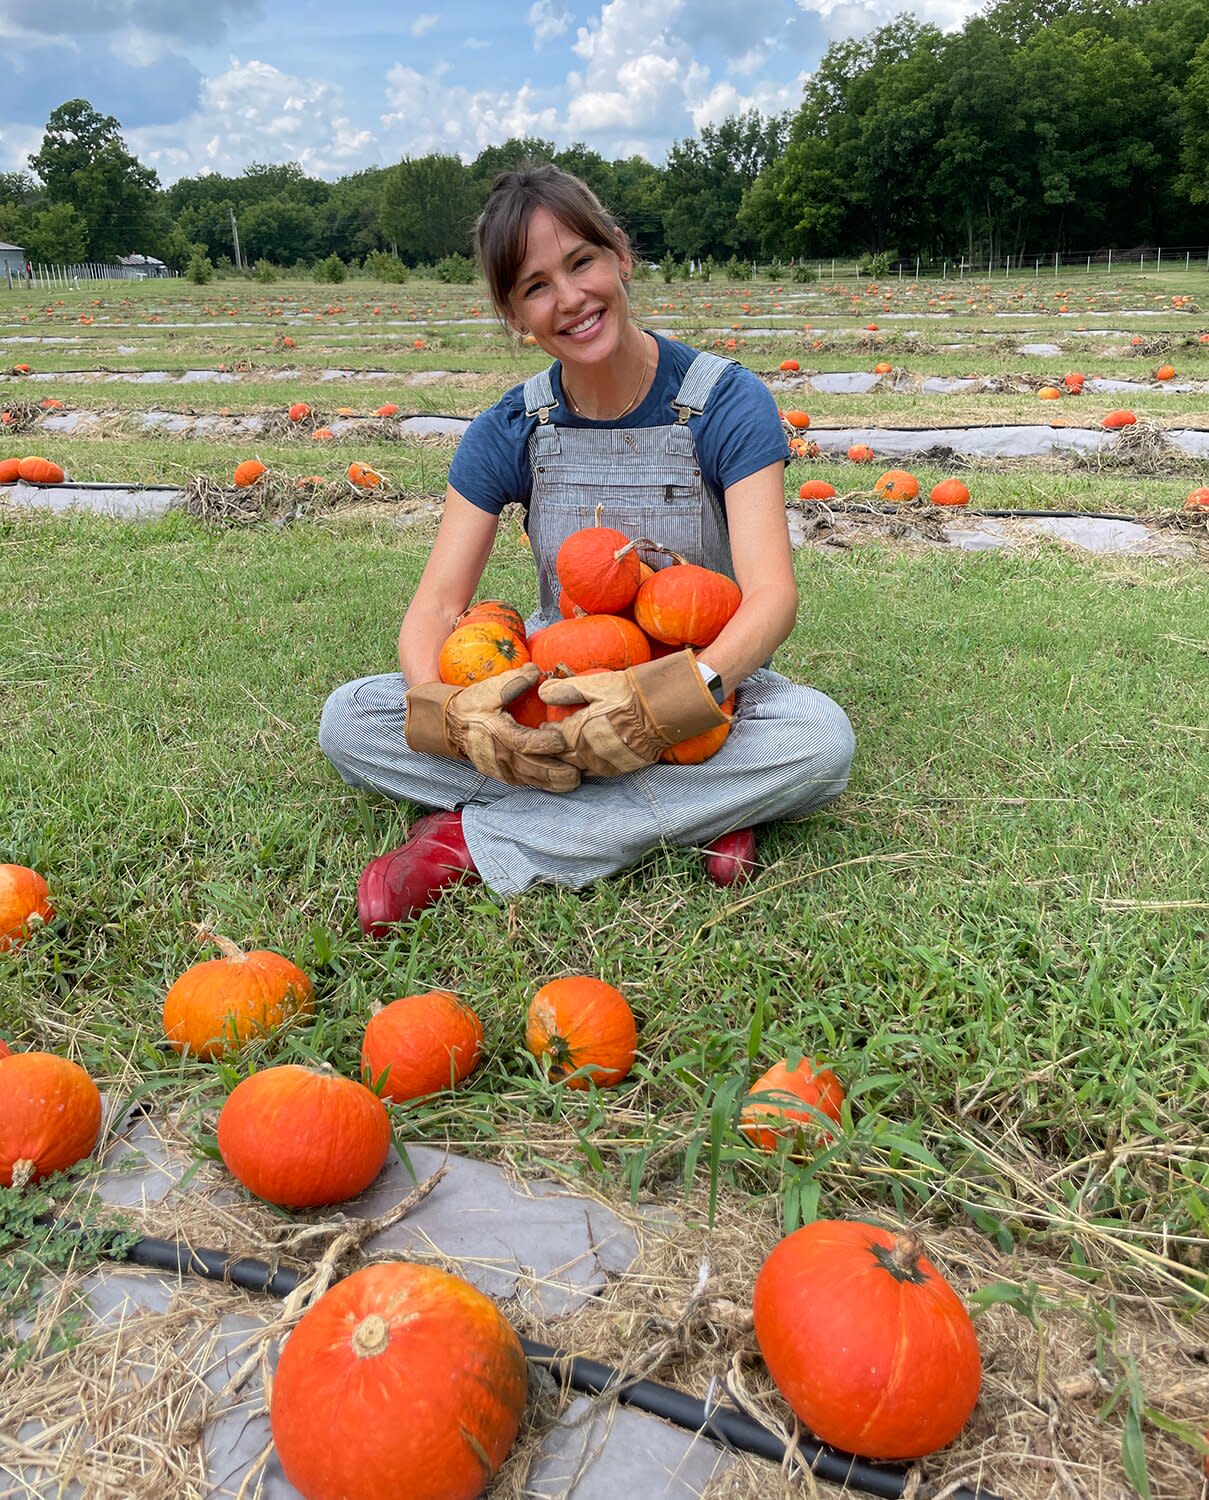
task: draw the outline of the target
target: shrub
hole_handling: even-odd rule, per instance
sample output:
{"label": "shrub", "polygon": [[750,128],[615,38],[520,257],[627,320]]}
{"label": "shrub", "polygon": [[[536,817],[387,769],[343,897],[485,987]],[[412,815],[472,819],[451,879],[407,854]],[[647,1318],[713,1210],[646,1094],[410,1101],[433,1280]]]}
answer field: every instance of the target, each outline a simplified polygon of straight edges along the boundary
{"label": "shrub", "polygon": [[365,273],[374,279],[389,283],[401,283],[406,281],[410,274],[407,267],[399,257],[383,250],[376,250],[367,254],[364,263]]}
{"label": "shrub", "polygon": [[707,281],[711,281],[718,268],[715,260],[712,254],[707,256],[700,266],[700,274],[703,279]]}
{"label": "shrub", "polygon": [[202,285],[210,282],[214,275],[214,267],[208,256],[198,250],[191,256],[186,269],[186,277],[195,284]]}
{"label": "shrub", "polygon": [[660,272],[665,283],[671,283],[675,278],[677,271],[677,262],[669,250],[663,257],[660,263]]}
{"label": "shrub", "polygon": [[858,272],[861,276],[879,280],[886,278],[890,272],[892,257],[888,251],[883,251],[865,258]]}
{"label": "shrub", "polygon": [[731,281],[746,281],[749,274],[749,264],[732,255],[727,261],[724,268],[725,278]]}
{"label": "shrub", "polygon": [[272,263],[265,258],[261,258],[256,261],[253,270],[253,275],[256,281],[266,283],[277,280],[279,273]]}
{"label": "shrub", "polygon": [[347,277],[347,268],[344,262],[335,252],[317,263],[314,269],[315,280],[335,283],[340,283],[345,281]]}
{"label": "shrub", "polygon": [[471,284],[478,279],[478,271],[474,260],[458,253],[445,256],[433,266],[433,276],[440,281],[452,284]]}
{"label": "shrub", "polygon": [[803,283],[813,282],[818,279],[816,271],[803,262],[794,266],[791,275],[792,282]]}

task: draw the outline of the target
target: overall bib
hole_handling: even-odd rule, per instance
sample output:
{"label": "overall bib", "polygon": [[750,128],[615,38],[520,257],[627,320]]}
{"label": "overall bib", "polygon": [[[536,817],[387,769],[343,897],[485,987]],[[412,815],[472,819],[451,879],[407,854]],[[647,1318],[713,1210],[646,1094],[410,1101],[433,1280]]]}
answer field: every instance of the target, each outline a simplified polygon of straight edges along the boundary
{"label": "overall bib", "polygon": [[[846,787],[855,741],[845,712],[827,696],[761,667],[739,685],[732,733],[712,759],[694,767],[660,763],[615,778],[585,778],[576,790],[563,794],[513,787],[484,776],[465,762],[411,751],[403,736],[406,683],[398,672],[362,678],[338,688],[326,702],[320,727],[320,745],[346,782],[428,807],[463,808],[462,832],[483,883],[500,894],[515,894],[538,882],[578,889],[628,866],[656,845],[701,846],[734,829],[776,819],[802,817],[833,801]],[[574,531],[594,523],[597,506],[603,504],[601,522],[634,537],[649,537],[692,561],[734,577],[723,500],[705,484],[688,419],[704,411],[715,383],[732,362],[701,352],[690,366],[671,404],[666,425],[638,428],[559,427],[548,419],[558,404],[548,369],[531,378],[524,387],[526,412],[537,420],[528,442],[533,478],[527,527],[538,572],[539,608],[527,623],[531,632],[560,618],[555,560],[559,546]],[[673,561],[648,553],[653,568]]]}

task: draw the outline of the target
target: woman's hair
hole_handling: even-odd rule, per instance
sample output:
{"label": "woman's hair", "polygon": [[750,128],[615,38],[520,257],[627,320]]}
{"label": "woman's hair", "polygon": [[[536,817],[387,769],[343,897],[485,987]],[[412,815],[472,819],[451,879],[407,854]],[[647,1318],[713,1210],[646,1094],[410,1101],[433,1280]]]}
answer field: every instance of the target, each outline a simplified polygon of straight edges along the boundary
{"label": "woman's hair", "polygon": [[580,178],[549,163],[523,163],[515,169],[496,175],[485,207],[476,221],[474,233],[475,256],[488,285],[494,308],[503,318],[509,310],[509,299],[526,253],[528,225],[536,209],[543,208],[585,241],[616,252],[629,247],[626,236],[589,187]]}

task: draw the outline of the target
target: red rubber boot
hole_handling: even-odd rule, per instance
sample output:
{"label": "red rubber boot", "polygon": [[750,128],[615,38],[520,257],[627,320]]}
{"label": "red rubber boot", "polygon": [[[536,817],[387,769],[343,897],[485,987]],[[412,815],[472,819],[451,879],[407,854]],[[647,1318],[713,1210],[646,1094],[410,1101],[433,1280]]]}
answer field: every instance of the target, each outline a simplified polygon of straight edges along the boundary
{"label": "red rubber boot", "polygon": [[407,920],[434,902],[443,889],[457,882],[477,882],[479,877],[463,836],[461,811],[431,812],[414,823],[406,841],[399,847],[370,861],[360,877],[357,892],[359,922],[365,936],[386,937],[390,925]]}
{"label": "red rubber boot", "polygon": [[756,841],[754,828],[748,827],[726,833],[706,845],[703,852],[703,863],[706,876],[717,885],[726,886],[747,883],[756,873]]}

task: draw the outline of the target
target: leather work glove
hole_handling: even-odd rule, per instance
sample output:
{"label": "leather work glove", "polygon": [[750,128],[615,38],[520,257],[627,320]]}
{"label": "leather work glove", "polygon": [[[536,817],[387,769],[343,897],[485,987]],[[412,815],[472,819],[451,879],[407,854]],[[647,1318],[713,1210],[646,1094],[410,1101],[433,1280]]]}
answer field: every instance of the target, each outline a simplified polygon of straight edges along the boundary
{"label": "leather work glove", "polygon": [[540,669],[532,663],[462,688],[435,681],[410,688],[406,695],[405,739],[413,750],[467,760],[480,772],[511,785],[525,785],[556,793],[573,790],[580,782],[580,770],[560,758],[565,749],[565,738],[557,726],[535,729],[520,725],[504,708],[540,679]]}
{"label": "leather work glove", "polygon": [[620,775],[657,761],[663,749],[727,722],[729,717],[716,705],[691,652],[687,650],[627,669],[574,678],[550,679],[539,686],[539,696],[549,704],[585,707],[559,724],[567,744],[565,759],[587,774],[606,777]]}

